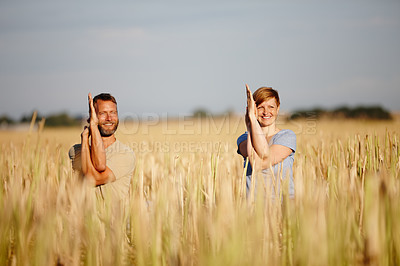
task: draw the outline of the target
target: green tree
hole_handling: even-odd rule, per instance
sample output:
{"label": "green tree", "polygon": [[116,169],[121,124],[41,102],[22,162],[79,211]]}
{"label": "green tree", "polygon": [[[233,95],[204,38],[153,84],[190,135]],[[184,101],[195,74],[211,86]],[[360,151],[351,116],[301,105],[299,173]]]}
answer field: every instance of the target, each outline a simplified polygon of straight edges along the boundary
{"label": "green tree", "polygon": [[5,124],[10,125],[15,123],[15,121],[7,116],[8,115],[3,115],[1,116],[0,117],[0,125]]}
{"label": "green tree", "polygon": [[49,127],[72,126],[76,126],[80,125],[80,121],[74,118],[73,118],[66,113],[59,113],[61,114],[56,114],[46,117],[46,121],[45,125]]}

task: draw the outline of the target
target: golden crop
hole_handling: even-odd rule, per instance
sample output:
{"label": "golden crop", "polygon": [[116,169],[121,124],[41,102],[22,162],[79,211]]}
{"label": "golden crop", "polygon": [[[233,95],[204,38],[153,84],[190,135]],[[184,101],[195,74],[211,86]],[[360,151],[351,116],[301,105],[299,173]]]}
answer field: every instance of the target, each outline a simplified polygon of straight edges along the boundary
{"label": "golden crop", "polygon": [[266,201],[258,198],[246,200],[243,160],[236,152],[236,138],[245,130],[243,118],[223,117],[202,119],[180,119],[167,121],[129,123],[122,120],[116,136],[136,152],[136,167],[126,208],[119,210],[110,202],[97,200],[91,188],[85,186],[73,175],[68,156],[68,149],[80,140],[81,128],[42,129],[25,132],[0,131],[0,265],[53,265],[58,263],[66,265],[122,265],[126,264],[149,265],[356,265],[361,264],[394,265],[400,264],[400,185],[399,181],[400,157],[399,135],[400,122],[334,121],[307,120],[292,122],[279,122],[278,127],[291,129],[298,135],[294,169],[296,197],[290,201],[283,192],[283,201]]}

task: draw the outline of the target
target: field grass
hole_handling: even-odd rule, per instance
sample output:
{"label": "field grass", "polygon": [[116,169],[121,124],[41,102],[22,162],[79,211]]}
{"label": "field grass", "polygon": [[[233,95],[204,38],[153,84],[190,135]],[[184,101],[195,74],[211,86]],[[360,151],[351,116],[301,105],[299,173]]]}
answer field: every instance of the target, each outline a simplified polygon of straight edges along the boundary
{"label": "field grass", "polygon": [[71,146],[80,141],[81,128],[48,129],[42,128],[28,132],[0,131],[0,265],[131,265],[378,265],[400,265],[400,175],[400,149],[399,142],[400,122],[334,121],[307,120],[292,122],[279,122],[278,127],[291,129],[298,135],[294,169],[296,196],[291,201],[283,190],[283,201],[264,201],[258,197],[246,199],[243,160],[236,152],[236,138],[245,130],[243,118],[230,118],[186,119],[164,122],[130,123],[122,121],[116,136],[136,152],[136,165],[127,206],[120,210],[111,202],[97,201],[92,188],[83,185],[73,174],[67,153]]}

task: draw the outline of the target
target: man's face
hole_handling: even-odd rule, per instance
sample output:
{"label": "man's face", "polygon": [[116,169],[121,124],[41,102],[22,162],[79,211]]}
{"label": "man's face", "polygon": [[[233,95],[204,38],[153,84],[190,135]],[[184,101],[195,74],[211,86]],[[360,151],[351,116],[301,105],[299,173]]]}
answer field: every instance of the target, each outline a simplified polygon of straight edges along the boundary
{"label": "man's face", "polygon": [[102,137],[106,137],[110,136],[114,134],[118,126],[119,121],[118,118],[118,113],[116,104],[111,101],[106,101],[98,100],[95,105],[95,108],[98,119],[98,126],[100,133]]}

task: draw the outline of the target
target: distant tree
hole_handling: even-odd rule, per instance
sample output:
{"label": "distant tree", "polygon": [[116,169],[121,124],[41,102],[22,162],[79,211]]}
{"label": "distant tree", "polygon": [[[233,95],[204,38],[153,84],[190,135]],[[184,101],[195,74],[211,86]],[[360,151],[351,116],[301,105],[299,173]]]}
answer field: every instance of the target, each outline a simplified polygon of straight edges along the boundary
{"label": "distant tree", "polygon": [[75,114],[74,119],[78,121],[83,121],[84,119],[85,118],[81,115],[76,115]]}
{"label": "distant tree", "polygon": [[349,118],[350,108],[346,106],[342,106],[340,107],[339,107],[335,109],[331,112],[331,115],[335,118],[348,118],[348,116]]}
{"label": "distant tree", "polygon": [[389,112],[385,110],[381,107],[380,106],[376,106],[366,107],[360,106],[353,109],[350,114],[352,118],[362,118],[373,119],[386,120],[390,120],[393,118],[392,117]]}
{"label": "distant tree", "polygon": [[359,106],[354,108],[350,108],[346,106],[341,106],[331,111],[327,111],[320,108],[316,108],[309,110],[302,110],[294,112],[289,119],[308,118],[321,118],[322,116],[334,118],[341,118],[362,119],[370,119],[387,120],[391,120],[392,118],[391,114],[386,110],[379,106],[369,106],[371,107]]}
{"label": "distant tree", "polygon": [[57,114],[51,115],[47,117],[46,118],[45,126],[51,127],[70,126],[75,126],[80,125],[81,121],[71,117],[66,113],[59,113],[61,114]]}
{"label": "distant tree", "polygon": [[229,116],[230,117],[235,115],[235,111],[234,110],[230,108],[231,109],[229,109],[226,111],[224,113],[225,116]]}
{"label": "distant tree", "polygon": [[5,125],[10,125],[15,123],[15,121],[7,116],[8,115],[4,115],[0,116],[0,125],[7,124]]}
{"label": "distant tree", "polygon": [[321,108],[317,107],[309,110],[300,110],[296,111],[291,115],[289,119],[309,118],[313,118],[316,119],[320,118],[328,112],[328,111],[325,110]]}
{"label": "distant tree", "polygon": [[200,108],[196,110],[193,113],[193,117],[201,118],[205,118],[206,117],[209,115],[209,111],[208,113],[207,110]]}
{"label": "distant tree", "polygon": [[[25,115],[20,119],[20,123],[30,123],[32,121],[33,115],[36,112],[34,111],[29,115]],[[38,112],[37,114],[36,121],[40,121],[42,118],[42,117]]]}

